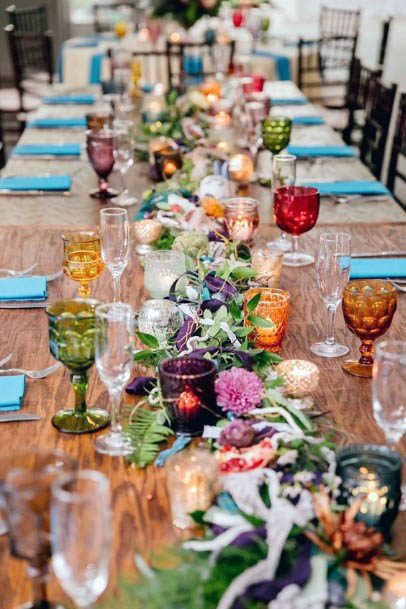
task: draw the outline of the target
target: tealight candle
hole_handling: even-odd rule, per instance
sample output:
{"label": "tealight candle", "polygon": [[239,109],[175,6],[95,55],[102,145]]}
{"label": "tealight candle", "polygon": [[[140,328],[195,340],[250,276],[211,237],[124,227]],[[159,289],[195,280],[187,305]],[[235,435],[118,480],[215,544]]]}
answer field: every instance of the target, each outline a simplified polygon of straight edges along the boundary
{"label": "tealight candle", "polygon": [[189,514],[199,510],[207,510],[210,506],[215,493],[218,476],[218,467],[215,457],[207,450],[201,447],[197,447],[183,451],[173,456],[167,461],[166,468],[168,490],[172,514],[173,524],[177,527],[183,529],[196,526]]}
{"label": "tealight candle", "polygon": [[176,150],[178,147],[175,141],[169,138],[161,136],[151,140],[149,144],[149,164],[152,166],[155,162],[154,152],[159,152],[165,149],[171,149]]}
{"label": "tealight candle", "polygon": [[220,99],[221,95],[221,88],[219,83],[215,81],[208,81],[201,84],[199,90],[207,99],[210,105],[214,104],[216,102]]}
{"label": "tealight candle", "polygon": [[250,181],[254,172],[254,166],[251,157],[247,154],[242,153],[238,153],[230,158],[228,165],[228,170],[230,178],[234,181],[240,184],[248,184]]}
{"label": "tealight candle", "polygon": [[182,275],[186,272],[185,260],[185,256],[183,252],[172,250],[157,250],[147,254],[145,259],[144,278],[144,285],[154,299],[160,299],[168,296],[173,283]]}
{"label": "tealight candle", "polygon": [[363,498],[357,517],[368,525],[387,534],[398,512],[401,493],[401,473],[402,461],[399,454],[382,445],[366,445],[349,446],[339,451],[337,455],[337,474],[342,480],[341,486],[340,503],[351,505],[359,497]]}
{"label": "tealight candle", "polygon": [[319,382],[320,371],[317,365],[307,360],[301,360],[294,359],[281,362],[276,368],[277,373],[281,376],[284,381],[284,392],[289,395],[296,398],[301,398],[307,396],[316,390]]}
{"label": "tealight candle", "polygon": [[251,243],[259,224],[258,206],[257,202],[253,199],[245,197],[235,197],[223,201],[225,208],[225,221],[229,236],[232,240],[241,241],[247,243]]}
{"label": "tealight candle", "polygon": [[251,256],[251,266],[258,273],[253,280],[254,284],[267,286],[270,287],[279,287],[283,264],[283,252],[277,250],[273,251],[268,248],[257,248],[252,251]]}

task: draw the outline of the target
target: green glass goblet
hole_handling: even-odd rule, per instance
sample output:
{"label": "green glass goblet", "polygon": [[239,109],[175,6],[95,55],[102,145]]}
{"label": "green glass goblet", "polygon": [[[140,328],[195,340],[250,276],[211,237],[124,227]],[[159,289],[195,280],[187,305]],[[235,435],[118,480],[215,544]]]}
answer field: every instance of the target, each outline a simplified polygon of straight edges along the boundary
{"label": "green glass goblet", "polygon": [[277,154],[287,147],[290,141],[292,122],[289,117],[275,116],[269,116],[262,121],[262,137],[265,148],[275,154]]}
{"label": "green glass goblet", "polygon": [[86,403],[86,392],[88,381],[88,371],[94,363],[95,307],[100,303],[94,299],[78,299],[60,300],[48,306],[46,310],[49,318],[49,341],[51,354],[68,368],[71,374],[71,380],[75,395],[75,404],[73,409],[63,409],[57,412],[52,419],[52,423],[59,431],[77,434],[97,431],[107,426],[110,421],[108,411],[96,408],[88,409]]}

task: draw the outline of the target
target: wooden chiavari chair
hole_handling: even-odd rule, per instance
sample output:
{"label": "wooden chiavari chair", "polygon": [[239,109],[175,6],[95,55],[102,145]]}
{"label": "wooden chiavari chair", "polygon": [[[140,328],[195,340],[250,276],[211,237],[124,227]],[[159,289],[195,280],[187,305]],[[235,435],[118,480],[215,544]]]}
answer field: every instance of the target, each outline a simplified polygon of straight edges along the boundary
{"label": "wooden chiavari chair", "polygon": [[319,31],[321,37],[340,36],[356,38],[358,34],[360,22],[360,11],[355,9],[355,11],[329,7],[327,6],[322,6],[320,10],[319,21]]}
{"label": "wooden chiavari chair", "polygon": [[403,93],[400,98],[395,131],[390,158],[387,182],[388,187],[394,195],[395,199],[406,209],[406,93]]}
{"label": "wooden chiavari chair", "polygon": [[40,5],[24,8],[18,8],[14,5],[9,6],[6,10],[10,25],[13,25],[16,32],[28,32],[42,34],[49,30],[46,6],[42,4]]}

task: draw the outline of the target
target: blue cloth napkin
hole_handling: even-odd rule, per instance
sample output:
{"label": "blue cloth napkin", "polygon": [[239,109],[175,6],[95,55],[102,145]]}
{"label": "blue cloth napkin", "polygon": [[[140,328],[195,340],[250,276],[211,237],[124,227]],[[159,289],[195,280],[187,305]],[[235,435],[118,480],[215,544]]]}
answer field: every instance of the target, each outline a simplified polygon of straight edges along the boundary
{"label": "blue cloth napkin", "polygon": [[325,124],[325,120],[322,117],[318,116],[296,116],[292,118],[292,123],[295,125],[320,125]]}
{"label": "blue cloth napkin", "polygon": [[43,98],[42,103],[49,105],[65,105],[69,104],[86,105],[90,105],[95,103],[96,99],[94,95],[88,94],[79,94],[73,95],[64,95],[47,97]]}
{"label": "blue cloth napkin", "polygon": [[25,375],[18,375],[14,376],[0,376],[0,411],[15,411],[20,409],[21,407],[25,389]]}
{"label": "blue cloth napkin", "polygon": [[106,52],[95,53],[91,58],[90,67],[89,80],[89,84],[100,84],[101,82],[102,70],[102,66],[103,62],[106,57]]}
{"label": "blue cloth napkin", "polygon": [[47,278],[40,275],[34,275],[31,277],[7,277],[3,279],[0,279],[0,300],[45,300],[47,296]]}
{"label": "blue cloth napkin", "polygon": [[29,190],[50,191],[68,191],[71,187],[71,178],[67,175],[54,175],[50,176],[17,176],[1,178],[0,181],[0,190],[23,191]]}
{"label": "blue cloth napkin", "polygon": [[384,279],[389,277],[400,278],[406,278],[406,258],[353,258],[351,261],[350,279],[365,278],[379,278]]}
{"label": "blue cloth napkin", "polygon": [[48,155],[63,156],[80,156],[81,150],[80,144],[73,143],[71,144],[31,144],[16,146],[12,151],[12,156],[33,156],[31,155],[40,156]]}
{"label": "blue cloth napkin", "polygon": [[289,145],[287,148],[287,152],[298,157],[325,157],[323,156],[332,157],[356,157],[355,149],[350,146],[341,145],[337,146],[327,146],[323,145],[317,146],[301,146]]}
{"label": "blue cloth napkin", "polygon": [[306,186],[314,187],[318,189],[321,195],[335,194],[340,195],[340,194],[345,195],[385,195],[390,193],[386,186],[385,186],[380,181],[347,181],[325,182],[306,182]]}
{"label": "blue cloth napkin", "polygon": [[271,97],[272,105],[304,105],[309,103],[308,99],[307,98],[303,96],[300,97],[282,98]]}
{"label": "blue cloth napkin", "polygon": [[86,127],[86,119],[83,117],[78,117],[76,118],[44,118],[36,119],[31,121],[26,125],[30,128],[49,129],[67,128]]}
{"label": "blue cloth napkin", "polygon": [[272,59],[275,63],[275,69],[276,75],[278,80],[284,81],[288,81],[292,80],[291,69],[289,57],[279,54],[267,51],[255,51],[252,55],[259,57],[263,57]]}

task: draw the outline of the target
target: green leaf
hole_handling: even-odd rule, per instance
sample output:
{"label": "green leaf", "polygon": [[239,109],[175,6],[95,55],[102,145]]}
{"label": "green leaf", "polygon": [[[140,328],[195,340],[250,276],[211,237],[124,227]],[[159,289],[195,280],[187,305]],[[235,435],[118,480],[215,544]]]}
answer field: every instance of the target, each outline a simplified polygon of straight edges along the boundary
{"label": "green leaf", "polygon": [[255,310],[258,305],[261,298],[261,293],[259,292],[252,298],[248,301],[247,305],[247,309],[250,313]]}
{"label": "green leaf", "polygon": [[148,349],[144,349],[139,351],[135,353],[133,358],[135,362],[140,362],[151,358],[154,354],[149,350]]}
{"label": "green leaf", "polygon": [[273,322],[272,322],[261,316],[254,314],[250,314],[247,318],[248,321],[253,325],[257,327],[266,328],[273,328],[274,326]]}
{"label": "green leaf", "polygon": [[129,436],[133,452],[128,458],[129,461],[141,468],[144,467],[153,461],[159,451],[160,444],[166,440],[168,436],[173,434],[172,430],[158,422],[158,412],[154,411],[150,411],[143,408],[138,408],[134,418],[126,430]]}
{"label": "green leaf", "polygon": [[136,334],[137,336],[144,345],[150,347],[151,349],[155,349],[159,348],[159,341],[153,335],[137,331]]}
{"label": "green leaf", "polygon": [[232,270],[231,275],[234,279],[238,280],[245,279],[250,279],[256,276],[257,275],[257,271],[248,266],[240,266],[242,267],[237,267]]}
{"label": "green leaf", "polygon": [[234,321],[239,322],[242,320],[243,316],[241,307],[237,304],[235,300],[232,300],[229,305],[229,312],[234,320]]}

